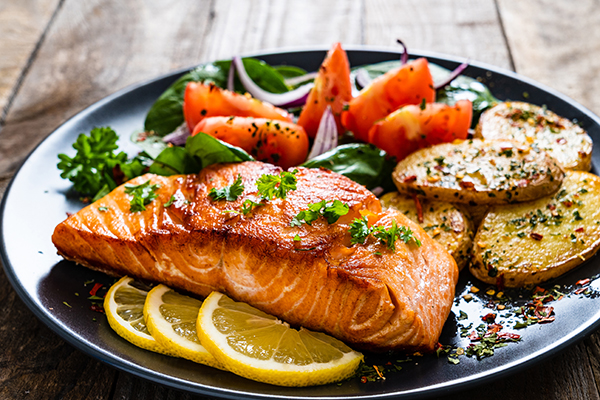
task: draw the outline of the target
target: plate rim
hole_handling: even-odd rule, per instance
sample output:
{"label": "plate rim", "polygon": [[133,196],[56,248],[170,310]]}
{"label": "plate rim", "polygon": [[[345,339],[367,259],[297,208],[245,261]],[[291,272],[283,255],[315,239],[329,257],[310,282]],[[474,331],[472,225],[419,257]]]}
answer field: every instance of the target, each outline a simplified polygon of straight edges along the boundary
{"label": "plate rim", "polygon": [[[175,80],[179,76],[198,66],[213,61],[207,61],[190,67],[177,69],[146,80],[128,85],[76,112],[45,136],[24,159],[15,172],[4,192],[0,208],[0,257],[8,280],[21,299],[37,318],[68,343],[84,353],[120,370],[165,386],[193,393],[235,399],[242,397],[250,399],[264,399],[268,398],[287,399],[342,399],[347,398],[384,399],[395,397],[408,398],[423,398],[441,394],[448,394],[487,383],[532,367],[535,364],[554,356],[582,340],[600,327],[600,318],[586,326],[580,326],[548,350],[541,349],[524,358],[466,377],[429,386],[405,391],[376,394],[361,394],[346,396],[304,396],[261,394],[205,385],[201,383],[192,382],[170,375],[166,375],[116,356],[110,352],[86,341],[82,341],[68,329],[38,304],[19,280],[9,259],[4,236],[4,218],[6,205],[12,189],[23,167],[42,145],[56,132],[74,124],[115,99],[133,91],[165,79]],[[470,65],[526,83],[544,91],[579,110],[600,127],[600,118],[589,109],[559,91],[513,71],[478,61],[469,61]],[[273,55],[307,52],[325,52],[330,48],[325,46],[298,46],[268,49],[240,54],[244,57],[254,57],[258,58]],[[412,57],[423,57],[461,64],[466,58],[436,52],[415,50],[408,53]],[[390,47],[362,45],[343,45],[346,52],[359,51],[401,55],[401,50]]]}

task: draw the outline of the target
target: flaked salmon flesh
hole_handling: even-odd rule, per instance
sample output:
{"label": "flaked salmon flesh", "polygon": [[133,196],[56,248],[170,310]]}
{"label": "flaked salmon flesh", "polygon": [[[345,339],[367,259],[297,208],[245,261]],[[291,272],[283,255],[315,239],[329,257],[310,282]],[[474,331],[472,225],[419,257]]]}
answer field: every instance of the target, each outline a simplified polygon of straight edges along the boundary
{"label": "flaked salmon flesh", "polygon": [[[280,174],[281,168],[258,162],[246,162],[234,164],[218,164],[206,168],[196,175],[181,175],[166,177],[149,174],[135,178],[127,185],[138,185],[149,181],[160,186],[157,197],[140,212],[130,212],[130,194],[126,194],[122,185],[103,198],[70,216],[56,227],[52,239],[61,256],[84,266],[116,276],[128,275],[140,279],[158,282],[203,296],[217,290],[239,301],[243,301],[292,324],[328,333],[356,348],[373,351],[433,351],[452,305],[458,270],[454,259],[418,226],[400,213],[393,210],[382,212],[379,200],[367,189],[343,176],[327,170],[298,168],[296,190],[290,191],[285,199],[272,199],[245,216],[235,213],[246,199],[260,202],[256,181],[264,174]],[[372,236],[363,244],[352,244],[348,228],[353,219],[367,214],[370,220],[389,229],[395,220],[398,225],[410,228],[423,245],[397,240],[395,252]],[[350,212],[331,225],[322,217],[310,224],[292,228],[290,221],[311,203],[335,199],[349,205]],[[236,201],[212,200],[208,195],[211,188],[219,189],[234,183],[238,175],[242,177],[244,192]],[[172,205],[164,207],[174,195]]]}

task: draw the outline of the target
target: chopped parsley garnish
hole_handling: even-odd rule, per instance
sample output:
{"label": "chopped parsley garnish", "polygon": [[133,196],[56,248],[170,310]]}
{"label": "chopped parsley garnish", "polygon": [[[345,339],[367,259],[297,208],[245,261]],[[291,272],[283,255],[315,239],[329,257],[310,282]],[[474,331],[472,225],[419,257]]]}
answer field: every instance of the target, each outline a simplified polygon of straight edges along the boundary
{"label": "chopped parsley garnish", "polygon": [[278,175],[262,175],[257,181],[257,187],[262,199],[271,200],[275,198],[284,199],[286,198],[288,192],[296,189],[297,179],[295,175],[299,170],[295,170],[292,172],[283,171]]}
{"label": "chopped parsley garnish", "polygon": [[176,201],[176,199],[175,195],[171,195],[171,196],[167,202],[168,203],[163,204],[164,208],[169,207]]}
{"label": "chopped parsley garnish", "polygon": [[351,223],[349,231],[351,235],[351,244],[365,244],[366,238],[370,235],[371,231],[368,225],[368,220],[366,216],[361,217],[363,218],[355,218],[353,222]]}
{"label": "chopped parsley garnish", "polygon": [[321,216],[325,217],[330,225],[334,223],[342,216],[345,215],[349,212],[349,206],[338,200],[331,201],[323,200],[321,202],[309,204],[307,210],[300,211],[291,221],[290,225],[298,227],[305,223],[310,225]]}
{"label": "chopped parsley garnish", "polygon": [[137,186],[125,185],[125,193],[133,195],[130,201],[130,212],[140,212],[146,210],[146,206],[151,202],[159,196],[156,192],[161,186],[158,184],[151,185],[151,181],[149,180]]}
{"label": "chopped parsley garnish", "polygon": [[105,206],[100,206],[99,208],[98,206],[98,211],[103,212],[109,211],[108,210],[109,208]]}
{"label": "chopped parsley garnish", "polygon": [[209,197],[215,201],[222,200],[231,201],[235,201],[242,194],[244,190],[244,186],[242,182],[241,175],[238,174],[237,178],[233,184],[220,189],[212,188],[209,193]]}
{"label": "chopped parsley garnish", "polygon": [[391,251],[395,251],[395,242],[399,239],[406,243],[413,241],[417,246],[421,246],[421,241],[414,236],[414,234],[410,228],[403,226],[397,226],[396,221],[392,220],[392,227],[388,229],[382,226],[377,225],[370,227],[368,225],[368,220],[366,216],[361,217],[363,218],[355,218],[350,227],[349,232],[351,235],[351,244],[364,244],[368,236],[372,235],[380,240],[381,243],[386,245]]}

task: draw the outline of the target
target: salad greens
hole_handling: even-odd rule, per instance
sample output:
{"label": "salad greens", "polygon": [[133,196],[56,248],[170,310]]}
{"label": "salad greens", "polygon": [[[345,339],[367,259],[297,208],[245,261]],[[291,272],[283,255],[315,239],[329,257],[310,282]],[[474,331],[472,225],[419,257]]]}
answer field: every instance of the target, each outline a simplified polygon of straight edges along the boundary
{"label": "salad greens", "polygon": [[304,163],[301,165],[308,168],[317,168],[322,167],[328,169],[345,176],[365,186],[369,189],[381,187],[387,191],[395,190],[395,186],[391,178],[392,171],[396,165],[396,161],[386,156],[386,152],[370,144],[354,143],[341,145]]}
{"label": "salad greens", "polygon": [[[183,75],[162,94],[153,105],[147,115],[144,126],[146,132],[154,131],[158,136],[164,136],[173,131],[184,122],[183,111],[183,101],[185,89],[189,82],[197,82],[212,83],[222,88],[226,88],[229,70],[231,63],[230,59],[202,65]],[[275,93],[283,93],[292,89],[286,85],[284,79],[306,73],[304,70],[294,67],[273,67],[260,60],[246,57],[243,61],[246,70],[253,81],[263,89]],[[244,91],[242,86],[237,77],[234,83],[236,91]]]}
{"label": "salad greens", "polygon": [[[170,146],[162,141],[163,136],[172,132],[184,123],[182,104],[186,85],[191,81],[211,83],[223,88],[227,86],[228,75],[231,64],[230,59],[202,65],[183,75],[158,98],[149,111],[144,124],[145,132],[132,135],[131,140],[144,151],[130,160],[124,152],[116,153],[118,135],[110,128],[94,128],[89,136],[80,134],[73,146],[78,152],[73,158],[60,153],[58,168],[62,171],[61,176],[73,182],[75,190],[85,196],[91,196],[96,200],[109,192],[123,182],[147,172],[164,175],[196,173],[212,163],[249,161],[254,159],[242,149],[228,144],[203,133],[188,138],[184,147]],[[323,167],[346,176],[370,189],[381,187],[386,191],[396,189],[390,177],[396,162],[383,151],[370,144],[353,143],[340,146],[305,162],[302,166],[309,168]],[[460,76],[437,92],[437,101],[452,105],[461,98],[473,101],[475,124],[480,113],[498,101],[485,85],[470,77]],[[302,77],[307,74],[303,69],[291,66],[271,66],[257,59],[247,58],[242,60],[246,70],[254,82],[267,91],[280,94],[295,88],[286,84],[286,79]],[[354,83],[358,71],[363,70],[373,79],[400,65],[400,61],[389,61],[355,68],[351,72],[351,79]],[[451,71],[431,63],[430,68],[435,82],[446,78]],[[234,83],[236,91],[245,91],[237,76]]]}

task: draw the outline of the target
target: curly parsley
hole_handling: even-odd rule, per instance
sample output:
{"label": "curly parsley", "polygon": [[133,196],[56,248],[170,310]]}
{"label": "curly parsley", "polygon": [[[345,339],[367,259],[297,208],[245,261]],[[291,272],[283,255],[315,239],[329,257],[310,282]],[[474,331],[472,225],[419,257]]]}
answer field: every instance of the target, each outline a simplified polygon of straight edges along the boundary
{"label": "curly parsley", "polygon": [[298,227],[305,223],[310,225],[321,216],[325,217],[330,225],[334,223],[342,216],[345,215],[349,212],[349,206],[338,200],[331,201],[323,200],[321,202],[309,204],[307,210],[300,211],[291,221],[290,225]]}
{"label": "curly parsley", "polygon": [[368,236],[372,235],[381,241],[381,243],[386,245],[391,251],[395,251],[395,244],[398,239],[402,240],[405,243],[414,242],[419,248],[421,245],[421,241],[414,236],[414,234],[410,228],[403,226],[397,226],[396,221],[392,220],[392,227],[388,229],[379,225],[368,227],[368,217],[364,216],[361,218],[355,218],[351,224],[348,232],[351,234],[351,244],[364,244]]}
{"label": "curly parsley", "polygon": [[237,178],[233,184],[220,189],[212,188],[209,193],[209,197],[215,201],[219,200],[234,201],[242,194],[245,188],[242,182],[241,174],[238,174]]}
{"label": "curly parsley", "polygon": [[288,192],[297,188],[297,179],[295,175],[298,171],[296,168],[294,171],[290,172],[284,171],[277,175],[272,175],[266,174],[261,176],[257,181],[257,187],[262,199],[267,200],[271,200],[275,198],[284,199],[286,198]]}
{"label": "curly parsley", "polygon": [[159,196],[156,192],[161,186],[158,184],[151,185],[151,180],[146,181],[146,182],[136,186],[129,185],[125,185],[125,193],[133,195],[130,201],[130,212],[140,212],[146,210],[146,206],[151,202]]}

